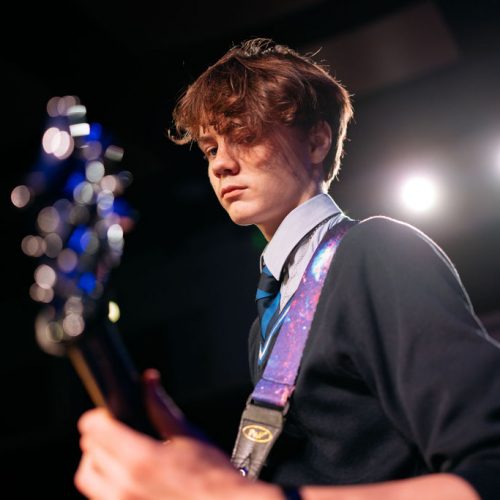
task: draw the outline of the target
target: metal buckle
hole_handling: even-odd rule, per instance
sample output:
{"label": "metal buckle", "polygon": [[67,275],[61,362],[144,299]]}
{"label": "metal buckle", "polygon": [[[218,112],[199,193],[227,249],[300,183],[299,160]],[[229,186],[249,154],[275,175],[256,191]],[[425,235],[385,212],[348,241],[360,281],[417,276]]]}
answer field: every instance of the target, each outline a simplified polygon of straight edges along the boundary
{"label": "metal buckle", "polygon": [[256,478],[265,462],[270,451],[276,440],[281,433],[284,425],[284,413],[288,411],[288,405],[284,408],[274,408],[266,406],[261,406],[257,404],[249,398],[246,407],[242,414],[238,435],[233,452],[232,459],[233,463],[243,476],[251,479]]}

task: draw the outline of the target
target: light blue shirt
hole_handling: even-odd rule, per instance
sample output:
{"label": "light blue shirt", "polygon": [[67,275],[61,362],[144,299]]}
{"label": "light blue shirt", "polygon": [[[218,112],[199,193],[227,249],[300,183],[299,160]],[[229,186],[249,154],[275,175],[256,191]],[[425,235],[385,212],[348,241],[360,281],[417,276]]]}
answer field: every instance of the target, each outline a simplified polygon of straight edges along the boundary
{"label": "light blue shirt", "polygon": [[308,200],[291,211],[284,219],[262,253],[260,261],[261,271],[265,261],[268,268],[275,278],[279,280],[282,273],[280,310],[286,304],[298,288],[302,276],[316,249],[327,231],[341,220],[345,216],[329,194],[322,193]]}

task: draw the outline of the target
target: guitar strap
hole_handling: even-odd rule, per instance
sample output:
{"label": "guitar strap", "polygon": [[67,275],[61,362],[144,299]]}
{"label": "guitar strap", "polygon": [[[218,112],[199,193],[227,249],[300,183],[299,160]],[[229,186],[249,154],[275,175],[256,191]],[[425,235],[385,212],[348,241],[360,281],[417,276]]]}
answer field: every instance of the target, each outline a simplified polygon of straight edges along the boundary
{"label": "guitar strap", "polygon": [[325,279],[333,257],[340,242],[346,233],[357,221],[346,218],[328,230],[310,261],[291,302],[289,311],[283,323],[261,378],[250,395],[241,418],[237,438],[233,449],[231,462],[245,476],[251,479],[257,478],[273,446],[283,429],[291,395],[295,388],[295,384],[303,352]]}

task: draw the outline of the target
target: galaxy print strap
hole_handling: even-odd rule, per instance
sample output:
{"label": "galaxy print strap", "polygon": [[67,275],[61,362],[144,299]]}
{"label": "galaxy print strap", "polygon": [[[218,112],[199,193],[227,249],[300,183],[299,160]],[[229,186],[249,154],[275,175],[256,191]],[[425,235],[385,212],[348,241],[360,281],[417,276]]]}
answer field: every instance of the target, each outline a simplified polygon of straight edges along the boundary
{"label": "galaxy print strap", "polygon": [[329,269],[331,262],[340,242],[350,227],[354,225],[356,221],[346,218],[328,231],[313,256],[303,276],[300,284],[290,304],[290,309],[284,321],[273,348],[263,374],[250,397],[256,404],[269,405],[279,408],[285,408],[289,399],[293,392],[304,348],[319,299],[324,281]]}
{"label": "galaxy print strap", "polygon": [[290,304],[290,310],[279,333],[262,377],[249,397],[241,418],[238,432],[231,459],[232,463],[247,479],[256,480],[271,450],[283,429],[289,405],[289,399],[293,392],[304,348],[325,278],[338,245],[347,231],[356,221],[346,218],[328,231],[310,261],[299,286]]}

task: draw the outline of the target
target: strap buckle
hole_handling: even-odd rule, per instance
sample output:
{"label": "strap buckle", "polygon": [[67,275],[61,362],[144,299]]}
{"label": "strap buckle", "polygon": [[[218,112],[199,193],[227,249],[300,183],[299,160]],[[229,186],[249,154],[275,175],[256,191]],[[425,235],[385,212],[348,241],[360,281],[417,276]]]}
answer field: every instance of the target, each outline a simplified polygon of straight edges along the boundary
{"label": "strap buckle", "polygon": [[239,470],[242,475],[251,479],[257,478],[265,462],[270,451],[276,440],[281,433],[284,425],[286,412],[288,413],[289,403],[283,408],[264,406],[255,403],[250,397],[242,414],[238,434],[233,451],[231,460],[234,466]]}

